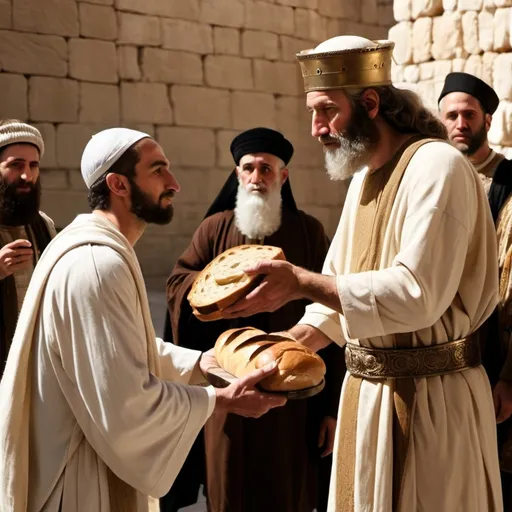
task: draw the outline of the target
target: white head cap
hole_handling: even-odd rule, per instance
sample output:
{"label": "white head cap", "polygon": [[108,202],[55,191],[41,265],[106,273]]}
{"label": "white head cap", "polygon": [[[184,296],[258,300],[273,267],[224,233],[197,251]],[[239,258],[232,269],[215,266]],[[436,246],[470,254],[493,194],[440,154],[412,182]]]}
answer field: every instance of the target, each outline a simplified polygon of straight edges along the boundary
{"label": "white head cap", "polygon": [[34,145],[38,148],[41,159],[44,153],[44,143],[40,132],[34,127],[25,123],[17,121],[12,122],[7,122],[0,126],[0,148],[4,147],[11,144],[26,143]]}
{"label": "white head cap", "polygon": [[337,36],[329,39],[319,44],[313,51],[315,53],[319,53],[335,51],[352,50],[378,47],[378,43],[363,37],[351,35],[346,35],[344,36]]}
{"label": "white head cap", "polygon": [[110,128],[102,131],[92,136],[84,150],[81,161],[81,170],[83,178],[89,189],[102,175],[109,170],[112,166],[126,151],[130,147],[143,138],[151,138],[151,136],[142,132],[125,128]]}

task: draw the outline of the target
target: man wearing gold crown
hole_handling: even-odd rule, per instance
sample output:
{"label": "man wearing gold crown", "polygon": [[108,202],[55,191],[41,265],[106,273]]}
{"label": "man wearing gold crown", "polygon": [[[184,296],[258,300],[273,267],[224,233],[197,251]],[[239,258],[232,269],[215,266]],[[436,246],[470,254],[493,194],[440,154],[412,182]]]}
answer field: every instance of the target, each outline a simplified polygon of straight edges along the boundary
{"label": "man wearing gold crown", "polygon": [[445,129],[412,92],[393,88],[390,77],[393,42],[373,41],[353,36],[340,36],[298,54],[307,96],[307,105],[312,114],[312,133],[323,145],[327,170],[332,180],[353,177],[338,229],[324,264],[323,274],[316,274],[284,262],[266,262],[245,272],[267,274],[260,287],[223,313],[227,316],[244,316],[275,309],[287,301],[304,297],[314,302],[290,333],[301,343],[318,351],[332,340],[346,347],[347,376],[342,391],[335,445],[335,462],[330,485],[329,512],[414,512],[503,511],[491,389],[480,359],[478,330],[498,303],[498,279],[496,239],[485,192],[469,162],[447,142]]}

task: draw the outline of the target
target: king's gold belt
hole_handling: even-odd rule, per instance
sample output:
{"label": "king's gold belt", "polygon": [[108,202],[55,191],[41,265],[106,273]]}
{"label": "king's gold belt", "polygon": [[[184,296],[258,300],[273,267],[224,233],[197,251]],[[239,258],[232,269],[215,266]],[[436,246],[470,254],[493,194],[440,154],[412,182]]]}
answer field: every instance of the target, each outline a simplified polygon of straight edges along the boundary
{"label": "king's gold belt", "polygon": [[365,347],[347,343],[345,356],[347,369],[351,375],[368,379],[381,379],[414,378],[428,377],[457,372],[480,365],[481,361],[480,347],[476,336],[441,344],[418,348],[394,349],[385,349]]}

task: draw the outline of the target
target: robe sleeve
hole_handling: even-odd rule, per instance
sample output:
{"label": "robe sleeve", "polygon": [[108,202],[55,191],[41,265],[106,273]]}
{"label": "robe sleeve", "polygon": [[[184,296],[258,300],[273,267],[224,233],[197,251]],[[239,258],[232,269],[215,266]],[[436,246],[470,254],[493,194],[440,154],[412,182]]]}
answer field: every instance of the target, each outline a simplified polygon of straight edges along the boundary
{"label": "robe sleeve", "polygon": [[[83,246],[70,252],[58,262],[52,273],[51,304],[46,309],[45,324],[49,334],[46,338],[49,351],[57,356],[53,359],[62,392],[87,440],[103,461],[123,480],[144,494],[156,497],[164,495],[171,486],[196,437],[212,410],[214,401],[210,390],[160,379],[149,373],[145,330],[136,287],[129,270],[119,254],[107,247]],[[177,364],[171,376],[176,376],[181,383],[189,377],[197,360],[197,355],[178,350],[169,359],[169,365]]]}

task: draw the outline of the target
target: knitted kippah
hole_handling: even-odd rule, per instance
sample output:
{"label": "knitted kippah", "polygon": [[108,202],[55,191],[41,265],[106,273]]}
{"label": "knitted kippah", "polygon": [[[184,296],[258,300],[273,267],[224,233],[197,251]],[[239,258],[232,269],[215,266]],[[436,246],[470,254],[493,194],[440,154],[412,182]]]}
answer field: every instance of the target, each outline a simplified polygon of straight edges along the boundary
{"label": "knitted kippah", "polygon": [[16,121],[0,125],[0,148],[17,143],[29,143],[34,145],[38,148],[41,159],[44,153],[44,143],[40,132],[34,127],[28,124]]}

